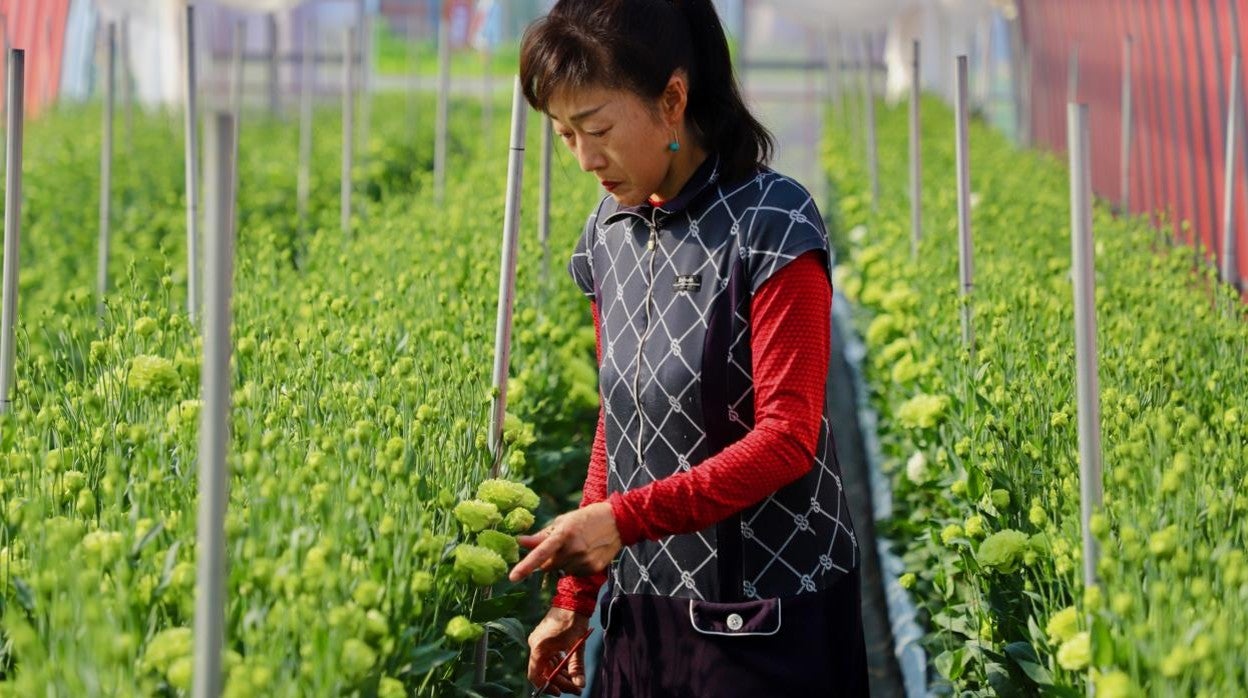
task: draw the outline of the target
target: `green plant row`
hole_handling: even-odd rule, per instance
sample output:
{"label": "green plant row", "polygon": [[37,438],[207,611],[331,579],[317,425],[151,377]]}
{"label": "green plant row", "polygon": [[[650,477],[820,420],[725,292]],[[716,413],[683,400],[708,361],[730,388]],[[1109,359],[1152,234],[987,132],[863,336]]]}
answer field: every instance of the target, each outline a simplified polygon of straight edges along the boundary
{"label": "green plant row", "polygon": [[[511,535],[575,502],[598,406],[587,303],[563,273],[564,260],[595,197],[591,185],[556,168],[550,284],[542,284],[535,217],[538,181],[527,177],[503,465],[504,483],[486,483],[493,460],[486,443],[507,151],[485,152],[473,103],[457,103],[446,205],[432,201],[429,127],[411,134],[403,95],[376,100],[373,137],[354,176],[357,212],[349,238],[338,229],[339,118],[332,112],[318,113],[309,221],[296,216],[297,123],[244,119],[234,298],[229,510],[227,516],[226,695],[511,695],[524,679],[524,631],[542,607],[538,585],[498,582],[517,552]],[[129,148],[117,156],[112,288],[102,322],[93,299],[98,181],[98,109],[53,113],[27,128],[16,402],[0,421],[0,695],[187,695],[191,675],[201,338],[184,313],[185,220],[180,119],[175,115],[140,115]],[[485,684],[475,682],[474,641],[484,631],[493,635]],[[501,118],[493,142],[506,143]]]}
{"label": "green plant row", "polygon": [[1248,535],[1248,314],[1233,291],[1217,285],[1212,269],[1192,270],[1193,251],[1171,245],[1142,220],[1115,218],[1101,205],[1094,211],[1097,332],[1105,505],[1089,527],[1100,548],[1096,586],[1083,586],[1068,176],[1063,162],[1047,154],[1017,151],[1003,136],[976,122],[970,130],[974,286],[970,296],[975,342],[973,353],[962,347],[958,271],[956,180],[952,113],[937,100],[922,103],[923,237],[913,260],[910,249],[907,105],[879,108],[879,210],[872,210],[859,130],[831,126],[825,156],[839,199],[837,242],[845,253],[833,283],[855,306],[855,320],[868,345],[867,376],[894,500],[893,515],[880,528],[902,555],[908,572],[901,579],[920,605],[936,682],[964,695],[1081,696],[1091,680],[1099,697],[1241,695],[1248,679],[1248,563],[1243,552]]}

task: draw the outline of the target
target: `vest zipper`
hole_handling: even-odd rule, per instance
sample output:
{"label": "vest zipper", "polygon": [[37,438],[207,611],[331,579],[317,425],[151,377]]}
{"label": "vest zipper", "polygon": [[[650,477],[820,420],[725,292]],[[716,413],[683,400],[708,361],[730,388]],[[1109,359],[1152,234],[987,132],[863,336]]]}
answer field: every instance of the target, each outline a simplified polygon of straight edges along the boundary
{"label": "vest zipper", "polygon": [[653,212],[651,218],[648,222],[650,234],[645,248],[651,252],[649,262],[649,278],[646,291],[645,304],[646,322],[638,343],[638,350],[634,380],[634,392],[635,407],[638,418],[637,462],[639,467],[644,467],[643,442],[644,420],[640,402],[639,389],[639,379],[643,355],[644,343],[650,332],[651,326],[650,309],[654,277],[653,265],[658,241],[658,231]]}

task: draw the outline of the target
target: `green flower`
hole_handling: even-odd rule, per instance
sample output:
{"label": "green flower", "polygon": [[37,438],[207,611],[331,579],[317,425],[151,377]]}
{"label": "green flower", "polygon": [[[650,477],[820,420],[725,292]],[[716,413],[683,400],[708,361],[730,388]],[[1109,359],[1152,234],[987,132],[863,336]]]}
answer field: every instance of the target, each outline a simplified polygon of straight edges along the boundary
{"label": "green flower", "polygon": [[980,515],[976,514],[967,518],[964,523],[964,528],[966,536],[972,538],[976,538],[981,536],[985,533],[984,526],[984,518]]}
{"label": "green flower", "polygon": [[1067,641],[1076,634],[1078,627],[1078,617],[1077,610],[1072,606],[1055,613],[1048,622],[1045,630],[1051,644],[1055,645]]}
{"label": "green flower", "polygon": [[141,355],[130,359],[127,377],[127,386],[133,390],[143,393],[158,394],[171,391],[177,388],[180,383],[180,378],[172,362],[162,357],[147,355]]}
{"label": "green flower", "polygon": [[193,648],[193,634],[191,628],[181,627],[177,627],[164,630],[158,633],[150,640],[145,648],[141,664],[144,669],[157,672],[162,674],[166,673],[175,661],[181,658],[190,656]]}
{"label": "green flower", "polygon": [[413,574],[410,584],[411,592],[415,595],[421,595],[426,593],[433,589],[435,579],[434,575],[427,571],[418,571]]}
{"label": "green flower", "polygon": [[532,512],[526,509],[521,508],[517,508],[508,513],[505,517],[502,525],[505,530],[511,533],[516,534],[522,533],[529,530],[535,524],[535,518]]}
{"label": "green flower", "polygon": [[993,569],[1005,574],[1013,572],[1017,567],[1028,547],[1029,537],[1025,534],[1015,530],[1004,530],[993,534],[982,542],[977,553],[976,558],[980,565]]}
{"label": "green flower", "polygon": [[341,665],[346,675],[352,679],[360,679],[369,672],[377,661],[377,653],[363,641],[357,638],[349,638],[344,643],[341,655]]}
{"label": "green flower", "polygon": [[482,636],[484,632],[484,628],[481,625],[471,622],[466,616],[460,615],[451,619],[446,626],[445,633],[448,638],[454,642],[459,643],[464,643],[474,641]]}
{"label": "green flower", "polygon": [[466,500],[461,502],[454,508],[453,513],[456,519],[470,532],[478,532],[501,523],[503,519],[498,507],[492,503],[479,500]]}
{"label": "green flower", "polygon": [[478,585],[485,586],[493,584],[499,580],[507,571],[507,564],[503,557],[493,550],[481,546],[466,544],[461,544],[455,548],[454,554],[455,558],[454,567],[454,572],[462,578],[470,579]]}
{"label": "green flower", "polygon": [[519,546],[515,537],[498,531],[490,530],[480,531],[477,537],[477,544],[482,547],[490,549],[497,553],[509,564],[513,564],[519,561]]}
{"label": "green flower", "polygon": [[940,537],[943,544],[947,546],[952,545],[955,539],[964,536],[964,529],[958,524],[949,524],[941,532]]}
{"label": "green flower", "polygon": [[353,598],[362,608],[374,608],[379,605],[384,595],[385,589],[375,581],[366,579],[360,582],[353,593]]}
{"label": "green flower", "polygon": [[911,589],[915,586],[917,579],[916,575],[913,573],[905,573],[899,578],[898,582],[903,589]]}
{"label": "green flower", "polygon": [[1105,674],[1094,674],[1093,682],[1095,687],[1095,695],[1099,698],[1131,698],[1138,695],[1138,692],[1132,683],[1130,677],[1124,672],[1116,670]]}
{"label": "green flower", "polygon": [[498,479],[490,479],[482,482],[479,486],[477,492],[477,499],[494,504],[500,512],[506,514],[517,508],[534,509],[538,506],[540,501],[537,495],[529,488],[521,483]]}
{"label": "green flower", "polygon": [[153,317],[145,316],[137,319],[134,324],[133,329],[138,336],[145,337],[149,336],[155,332],[158,328],[157,322]]}
{"label": "green flower", "polygon": [[897,411],[897,418],[901,426],[912,429],[923,429],[935,427],[940,421],[949,406],[950,401],[948,397],[942,395],[938,396],[921,393],[901,404]]}
{"label": "green flower", "polygon": [[397,679],[388,677],[382,677],[379,683],[377,696],[380,698],[407,698],[407,692],[402,682]]}
{"label": "green flower", "polygon": [[1057,653],[1058,664],[1063,668],[1069,671],[1079,671],[1087,667],[1091,659],[1090,636],[1088,632],[1080,632],[1062,644]]}

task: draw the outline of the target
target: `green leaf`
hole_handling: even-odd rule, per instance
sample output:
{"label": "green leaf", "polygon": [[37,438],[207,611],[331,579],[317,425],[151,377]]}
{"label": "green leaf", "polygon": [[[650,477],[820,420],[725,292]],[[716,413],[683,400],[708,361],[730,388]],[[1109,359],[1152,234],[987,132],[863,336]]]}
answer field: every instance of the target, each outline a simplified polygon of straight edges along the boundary
{"label": "green leaf", "polygon": [[1041,685],[1052,684],[1052,675],[1041,662],[1033,647],[1029,643],[1020,641],[1008,644],[1005,648],[1005,654],[1033,681]]}
{"label": "green leaf", "polygon": [[1100,617],[1096,617],[1093,621],[1091,637],[1092,647],[1092,661],[1094,666],[1104,667],[1114,664],[1114,643],[1108,626]]}
{"label": "green leaf", "polygon": [[472,621],[483,624],[509,616],[514,615],[525,601],[525,591],[521,589],[478,602],[474,607],[472,615]]}
{"label": "green leaf", "polygon": [[135,542],[129,554],[132,561],[137,561],[142,549],[152,542],[164,529],[164,522],[157,522],[141,539]]}
{"label": "green leaf", "polygon": [[409,662],[399,669],[398,675],[422,676],[456,657],[459,651],[443,648],[441,639],[434,642],[414,647],[408,655]]}
{"label": "green leaf", "polygon": [[502,634],[521,648],[528,648],[527,637],[524,625],[516,618],[512,617],[509,617],[487,622],[483,625],[488,629],[495,630]]}

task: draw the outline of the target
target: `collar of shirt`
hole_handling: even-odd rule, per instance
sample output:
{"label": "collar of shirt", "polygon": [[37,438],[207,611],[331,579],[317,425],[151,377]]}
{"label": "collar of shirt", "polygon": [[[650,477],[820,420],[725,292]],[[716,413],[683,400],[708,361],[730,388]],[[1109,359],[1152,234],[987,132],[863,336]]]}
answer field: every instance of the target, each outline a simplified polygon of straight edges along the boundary
{"label": "collar of shirt", "polygon": [[647,221],[658,220],[685,210],[702,194],[719,180],[719,156],[715,153],[706,157],[683,187],[677,196],[657,206],[648,201],[636,206],[621,207],[606,217],[604,223],[608,225],[630,215],[639,217]]}

